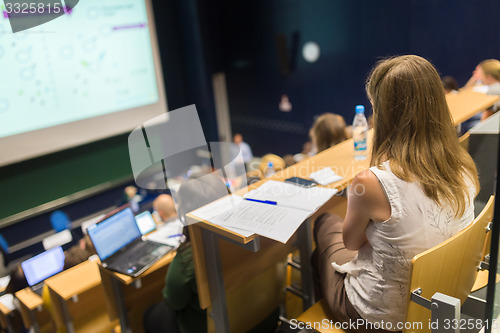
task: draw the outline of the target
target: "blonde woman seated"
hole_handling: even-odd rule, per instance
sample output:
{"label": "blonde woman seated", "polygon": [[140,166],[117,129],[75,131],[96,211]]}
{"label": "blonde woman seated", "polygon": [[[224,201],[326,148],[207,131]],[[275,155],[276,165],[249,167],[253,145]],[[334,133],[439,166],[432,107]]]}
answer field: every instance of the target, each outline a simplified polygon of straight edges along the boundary
{"label": "blonde woman seated", "polygon": [[316,150],[316,154],[331,147],[345,140],[346,140],[346,124],[343,117],[339,115],[331,113],[324,113],[317,118],[314,123],[309,133],[312,140],[313,145]]}
{"label": "blonde woman seated", "polygon": [[[473,74],[469,80],[463,88],[470,88],[476,85],[480,84],[484,85],[486,89],[486,93],[490,95],[500,95],[500,61],[496,59],[488,59],[481,62],[476,68],[473,72]],[[487,110],[484,111],[481,115],[481,121],[487,118],[500,109],[500,102],[498,102]]]}
{"label": "blonde woman seated", "polygon": [[[349,190],[347,212],[344,220],[337,216],[328,214],[322,215],[316,220],[314,234],[317,246],[312,265],[316,268],[315,280],[318,296],[325,298],[333,318],[338,321],[359,323],[360,321],[376,323],[386,331],[399,331],[403,322],[409,287],[410,262],[414,256],[446,240],[471,223],[474,217],[473,200],[479,189],[477,171],[472,159],[458,142],[440,78],[434,67],[425,59],[412,55],[397,57],[379,62],[372,71],[366,90],[373,107],[374,121],[374,133],[370,168],[361,172],[354,178]],[[357,332],[371,332],[370,325],[357,325]]]}

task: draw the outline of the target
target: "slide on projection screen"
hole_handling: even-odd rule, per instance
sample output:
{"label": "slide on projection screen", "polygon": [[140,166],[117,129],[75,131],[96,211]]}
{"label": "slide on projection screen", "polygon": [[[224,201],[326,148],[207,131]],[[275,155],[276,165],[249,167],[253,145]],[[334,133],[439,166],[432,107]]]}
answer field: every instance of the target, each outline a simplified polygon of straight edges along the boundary
{"label": "slide on projection screen", "polygon": [[17,9],[0,3],[0,166],[9,164],[130,131],[145,121],[167,111],[151,4],[149,0],[80,0],[74,8],[63,7],[65,13],[51,21],[23,31],[13,33],[7,12]]}

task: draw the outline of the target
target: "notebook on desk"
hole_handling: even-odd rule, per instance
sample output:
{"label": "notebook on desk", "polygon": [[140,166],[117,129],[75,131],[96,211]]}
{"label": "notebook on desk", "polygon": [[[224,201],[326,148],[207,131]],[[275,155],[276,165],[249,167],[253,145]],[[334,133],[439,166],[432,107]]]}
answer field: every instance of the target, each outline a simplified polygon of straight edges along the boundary
{"label": "notebook on desk", "polygon": [[41,295],[44,283],[44,280],[54,275],[63,271],[65,256],[62,247],[58,246],[20,263],[27,281],[31,289],[37,294]]}
{"label": "notebook on desk", "polygon": [[133,213],[130,207],[122,207],[100,222],[88,228],[88,234],[101,261],[102,266],[108,269],[134,277],[138,276],[162,257],[173,249],[173,247],[162,244],[142,239],[142,234],[137,224]]}

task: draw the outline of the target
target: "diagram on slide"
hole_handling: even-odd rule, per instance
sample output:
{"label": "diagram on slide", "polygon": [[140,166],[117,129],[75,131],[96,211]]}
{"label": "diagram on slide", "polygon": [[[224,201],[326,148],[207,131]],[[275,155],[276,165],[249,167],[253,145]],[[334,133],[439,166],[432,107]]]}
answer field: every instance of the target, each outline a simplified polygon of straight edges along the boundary
{"label": "diagram on slide", "polygon": [[81,2],[69,13],[37,27],[16,33],[12,33],[5,5],[0,2],[0,57],[0,68],[3,78],[0,82],[0,123],[9,126],[0,126],[0,138],[24,132],[156,103],[159,98],[145,3],[141,0],[86,0]]}

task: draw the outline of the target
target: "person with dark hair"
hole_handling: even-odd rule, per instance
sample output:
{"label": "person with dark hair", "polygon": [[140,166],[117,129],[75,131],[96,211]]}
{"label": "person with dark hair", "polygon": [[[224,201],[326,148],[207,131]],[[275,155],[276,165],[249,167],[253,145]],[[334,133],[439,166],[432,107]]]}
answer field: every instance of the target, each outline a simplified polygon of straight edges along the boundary
{"label": "person with dark hair", "polygon": [[442,80],[443,86],[444,89],[446,94],[451,92],[455,92],[456,93],[458,89],[458,84],[456,80],[451,76],[444,76]]}
{"label": "person with dark hair", "polygon": [[[87,234],[85,237],[79,240],[76,245],[74,245],[64,252],[65,257],[63,271],[77,265],[87,260],[88,258],[96,253]],[[14,293],[29,286],[24,274],[21,264],[18,264],[14,270],[11,274],[11,279],[8,284],[6,288],[6,293]]]}
{"label": "person with dark hair", "polygon": [[315,221],[314,232],[317,248],[312,260],[315,271],[316,289],[318,296],[325,298],[333,319],[343,322],[369,322],[373,325],[359,325],[355,330],[359,332],[371,332],[370,326],[394,331],[399,323],[404,323],[410,276],[410,263],[414,256],[446,240],[470,224],[474,218],[474,198],[479,190],[477,170],[471,157],[459,144],[438,73],[429,61],[417,56],[409,55],[382,60],[373,69],[366,86],[367,94],[373,107],[374,129],[370,168],[359,173],[353,180],[349,188],[347,212],[344,220],[333,214],[322,215]]}

